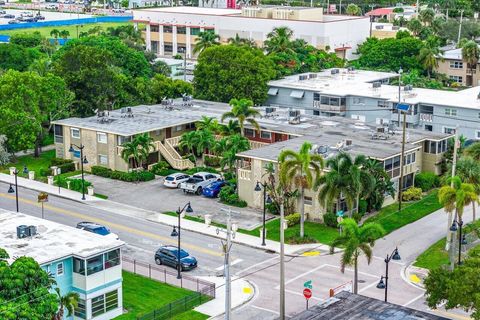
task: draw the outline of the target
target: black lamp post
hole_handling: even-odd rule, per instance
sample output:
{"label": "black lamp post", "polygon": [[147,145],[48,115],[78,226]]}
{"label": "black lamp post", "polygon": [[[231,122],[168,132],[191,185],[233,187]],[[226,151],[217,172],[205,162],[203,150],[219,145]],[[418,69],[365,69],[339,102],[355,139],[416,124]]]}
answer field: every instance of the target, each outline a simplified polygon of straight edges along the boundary
{"label": "black lamp post", "polygon": [[[388,267],[389,263],[392,259],[395,260],[400,260],[401,258],[398,251],[398,248],[395,248],[391,254],[389,256],[388,253],[385,260],[386,268],[385,276],[381,276],[381,278],[377,286],[378,289],[384,289],[385,291],[385,296],[384,301],[387,302],[388,286]],[[386,281],[384,283],[383,279],[384,280]]]}
{"label": "black lamp post", "polygon": [[463,224],[463,220],[459,215],[457,220],[457,216],[453,221],[451,228],[450,226],[450,231],[455,232],[459,229],[458,246],[458,265],[461,265],[462,261],[461,260],[461,252],[462,244],[467,244],[467,241],[465,235],[462,235]]}
{"label": "black lamp post", "polygon": [[177,237],[178,238],[177,259],[177,271],[178,271],[177,275],[177,279],[181,279],[181,268],[182,270],[181,261],[181,257],[180,253],[181,249],[181,214],[185,211],[189,213],[190,213],[194,212],[189,201],[182,209],[179,207],[176,212],[176,213],[178,217],[178,224],[177,229],[174,225],[171,235],[173,237]]}
{"label": "black lamp post", "polygon": [[263,187],[263,219],[262,240],[262,246],[265,246],[266,244],[265,240],[266,236],[266,204],[271,204],[272,200],[269,195],[266,194],[266,184],[261,182],[257,181],[256,185],[254,189],[257,192],[262,190]]}
{"label": "black lamp post", "polygon": [[81,167],[82,183],[82,200],[86,200],[85,193],[85,189],[84,170],[84,164],[88,164],[88,162],[85,155],[84,157],[83,154],[83,150],[85,146],[82,144],[79,146],[78,146],[74,144],[70,144],[69,152],[74,154],[75,150],[73,147],[74,146],[80,150],[80,163]]}
{"label": "black lamp post", "polygon": [[[15,193],[16,203],[16,212],[19,212],[19,208],[18,191],[18,181],[17,177],[19,173],[17,169],[15,167],[15,171],[14,169],[13,174],[15,178],[15,190],[12,185],[11,183],[9,186],[8,193]],[[29,171],[26,165],[24,165],[23,169],[23,173],[27,175]]]}

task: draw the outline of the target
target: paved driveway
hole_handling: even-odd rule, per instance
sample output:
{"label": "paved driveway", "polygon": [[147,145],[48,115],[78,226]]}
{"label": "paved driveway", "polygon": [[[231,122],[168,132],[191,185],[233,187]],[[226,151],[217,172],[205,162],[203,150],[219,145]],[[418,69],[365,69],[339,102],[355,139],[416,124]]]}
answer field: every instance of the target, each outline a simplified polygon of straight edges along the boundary
{"label": "paved driveway", "polygon": [[[230,208],[238,213],[232,213],[232,220],[238,224],[240,228],[248,229],[252,229],[258,226],[262,223],[262,212],[256,210],[251,208],[243,208],[231,207],[221,203],[218,200],[190,194],[184,194],[181,190],[165,188],[163,185],[163,178],[158,178],[152,181],[137,183],[132,183],[109,179],[93,175],[87,175],[86,180],[92,182],[95,188],[96,193],[107,195],[109,200],[130,205],[147,210],[159,212],[175,211],[179,206],[183,207],[190,200],[194,212],[188,215],[204,217],[207,214],[211,214],[213,222],[226,223],[226,218],[225,213],[221,212],[219,208]],[[267,219],[273,218],[273,215],[268,215]]]}

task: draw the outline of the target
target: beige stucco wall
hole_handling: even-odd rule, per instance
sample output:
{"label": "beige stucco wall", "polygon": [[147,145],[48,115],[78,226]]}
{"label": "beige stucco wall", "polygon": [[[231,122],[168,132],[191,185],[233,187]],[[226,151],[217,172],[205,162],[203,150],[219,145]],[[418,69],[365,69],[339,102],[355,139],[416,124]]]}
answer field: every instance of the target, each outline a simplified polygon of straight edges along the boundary
{"label": "beige stucco wall", "polygon": [[[463,62],[463,68],[461,69],[450,68],[450,62],[457,61],[463,61],[461,60],[447,60],[437,59],[438,65],[436,69],[437,73],[442,73],[447,75],[447,77],[452,76],[459,76],[463,77],[463,85],[466,85],[467,76],[470,71],[468,67],[466,62]],[[473,86],[480,85],[480,70],[480,69],[477,64],[477,70],[472,70],[474,71],[472,81]]]}
{"label": "beige stucco wall", "polygon": [[398,31],[399,30],[380,30],[372,29],[372,37],[379,38],[377,39],[395,38]]}

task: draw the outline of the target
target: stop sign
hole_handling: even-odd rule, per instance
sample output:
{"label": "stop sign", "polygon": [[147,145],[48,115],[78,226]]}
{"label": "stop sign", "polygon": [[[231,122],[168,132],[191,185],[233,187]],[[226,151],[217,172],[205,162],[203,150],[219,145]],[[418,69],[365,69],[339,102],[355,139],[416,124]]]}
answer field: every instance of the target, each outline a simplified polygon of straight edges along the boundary
{"label": "stop sign", "polygon": [[306,299],[310,299],[312,297],[312,293],[311,289],[307,288],[306,287],[303,291],[303,294]]}

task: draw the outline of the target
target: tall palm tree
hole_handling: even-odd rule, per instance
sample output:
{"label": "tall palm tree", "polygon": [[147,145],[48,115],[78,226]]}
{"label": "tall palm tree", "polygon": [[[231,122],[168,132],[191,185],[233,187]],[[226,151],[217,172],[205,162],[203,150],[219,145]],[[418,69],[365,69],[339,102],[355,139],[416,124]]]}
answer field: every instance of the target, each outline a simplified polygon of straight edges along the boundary
{"label": "tall palm tree", "polygon": [[475,69],[478,62],[479,61],[480,51],[478,44],[474,41],[469,41],[463,45],[462,50],[462,59],[467,62],[468,65],[470,70],[470,74],[474,73],[473,72],[473,69]]}
{"label": "tall palm tree", "polygon": [[431,25],[431,24],[435,17],[435,13],[432,8],[428,8],[421,11],[420,10],[419,18],[421,22],[428,26]]}
{"label": "tall palm tree", "polygon": [[144,166],[144,162],[147,160],[151,150],[154,146],[153,139],[147,134],[149,133],[146,133],[135,136],[132,141],[124,143],[122,146],[123,148],[121,155],[121,157],[128,163],[132,157],[133,160],[133,165],[136,169]]}
{"label": "tall palm tree", "polygon": [[195,131],[191,131],[183,133],[180,139],[179,143],[179,147],[187,149],[187,152],[194,155],[196,147],[195,145],[197,132]]}
{"label": "tall palm tree", "polygon": [[205,150],[210,149],[214,146],[215,140],[213,135],[211,131],[209,130],[198,130],[200,131],[196,131],[195,138],[195,142],[196,150],[198,155],[203,155],[205,151]]}
{"label": "tall palm tree", "polygon": [[291,150],[282,150],[279,156],[278,160],[280,164],[280,180],[285,185],[293,181],[294,185],[300,190],[300,237],[304,238],[304,219],[305,221],[304,199],[305,189],[312,189],[315,181],[319,178],[321,171],[324,166],[324,162],[322,156],[315,154],[311,154],[312,144],[309,142],[304,142],[300,148],[298,153]]}
{"label": "tall palm tree", "polygon": [[67,30],[63,30],[59,32],[59,36],[63,39],[66,40],[70,35],[69,31]]}
{"label": "tall palm tree", "polygon": [[471,157],[477,161],[480,161],[480,142],[477,142],[467,147],[464,151],[465,154]]}
{"label": "tall palm tree", "polygon": [[237,154],[250,149],[250,145],[248,139],[238,134],[225,138],[221,139],[226,141],[225,147],[222,153],[222,158],[220,162],[222,169],[228,165],[229,171],[233,171],[234,166],[237,159]]}
{"label": "tall palm tree", "polygon": [[340,224],[342,228],[342,235],[338,236],[332,243],[330,247],[330,253],[334,253],[335,247],[341,246],[345,248],[342,254],[340,264],[342,273],[344,273],[346,266],[353,266],[354,268],[353,293],[358,294],[358,258],[362,253],[366,256],[368,265],[370,263],[373,255],[372,248],[374,246],[375,240],[381,237],[385,232],[379,224],[375,223],[367,223],[359,227],[354,219],[346,218]]}
{"label": "tall palm tree", "polygon": [[386,194],[387,194],[394,198],[395,194],[395,188],[393,187],[393,183],[390,178],[386,172],[382,163],[374,159],[368,159],[363,166],[363,171],[364,169],[366,175],[372,176],[374,180],[374,184],[370,192],[363,192],[362,195],[367,201],[367,211],[374,209],[378,210],[382,207]]}
{"label": "tall palm tree", "polygon": [[356,16],[361,15],[361,10],[359,6],[353,3],[349,3],[346,9],[346,11],[347,15]]}
{"label": "tall palm tree", "polygon": [[291,40],[293,36],[293,32],[290,28],[286,27],[276,27],[267,36],[267,40],[264,41],[265,50],[269,53],[277,53],[281,52],[288,53],[293,53],[292,45]]}
{"label": "tall palm tree", "polygon": [[232,107],[231,111],[224,113],[221,118],[222,123],[226,119],[236,119],[238,122],[242,136],[244,136],[244,126],[245,122],[249,123],[258,130],[260,129],[258,122],[254,119],[256,116],[260,116],[260,112],[253,108],[253,103],[250,99],[231,99],[229,103]]}
{"label": "tall palm tree", "polygon": [[58,287],[55,290],[58,296],[59,302],[59,309],[57,312],[54,316],[54,320],[60,320],[64,319],[65,308],[67,311],[67,317],[71,317],[74,312],[74,309],[78,307],[79,294],[75,292],[70,292],[64,296],[61,295],[60,290]]}
{"label": "tall palm tree", "polygon": [[[464,182],[472,185],[477,196],[480,195],[480,162],[468,156],[463,157],[459,158],[456,164],[456,175]],[[478,201],[472,201],[472,205],[473,221],[477,220],[476,219],[476,208],[475,203]],[[451,173],[451,165],[449,169]]]}
{"label": "tall palm tree", "polygon": [[228,39],[228,43],[234,45],[239,46],[243,46],[256,47],[256,45],[255,41],[250,39],[245,38],[241,38],[236,32],[236,36]]}
{"label": "tall palm tree", "polygon": [[54,41],[55,45],[58,45],[58,38],[60,35],[60,31],[57,29],[53,29],[52,31],[51,29],[50,36],[54,37]]}
{"label": "tall palm tree", "polygon": [[408,31],[409,29],[416,38],[421,31],[423,27],[421,23],[417,18],[412,18],[407,24]]}
{"label": "tall palm tree", "polygon": [[220,43],[218,42],[219,38],[219,35],[214,33],[213,31],[205,31],[199,33],[195,43],[195,48],[194,46],[193,53],[196,54],[201,52],[205,49],[212,46],[219,45]]}
{"label": "tall palm tree", "polygon": [[144,166],[144,162],[147,161],[149,155],[151,150],[155,148],[154,144],[153,139],[147,132],[143,134],[138,135],[133,139],[137,140],[139,148],[139,153],[140,157],[138,158],[139,162],[139,166],[142,167]]}
{"label": "tall palm tree", "polygon": [[238,121],[239,120],[229,120],[229,121],[227,124],[223,125],[220,126],[220,134],[223,136],[228,136],[240,133],[240,127]]}
{"label": "tall palm tree", "polygon": [[437,55],[439,54],[439,50],[437,46],[437,48],[433,48],[428,46],[425,46],[421,48],[421,49],[418,56],[419,61],[421,62],[425,70],[427,70],[428,77],[430,78],[431,74],[431,73],[434,69],[438,68],[438,64]]}
{"label": "tall palm tree", "polygon": [[197,122],[196,123],[195,125],[197,130],[209,130],[213,132],[215,132],[219,130],[219,127],[218,122],[214,117],[202,116],[201,120]]}

